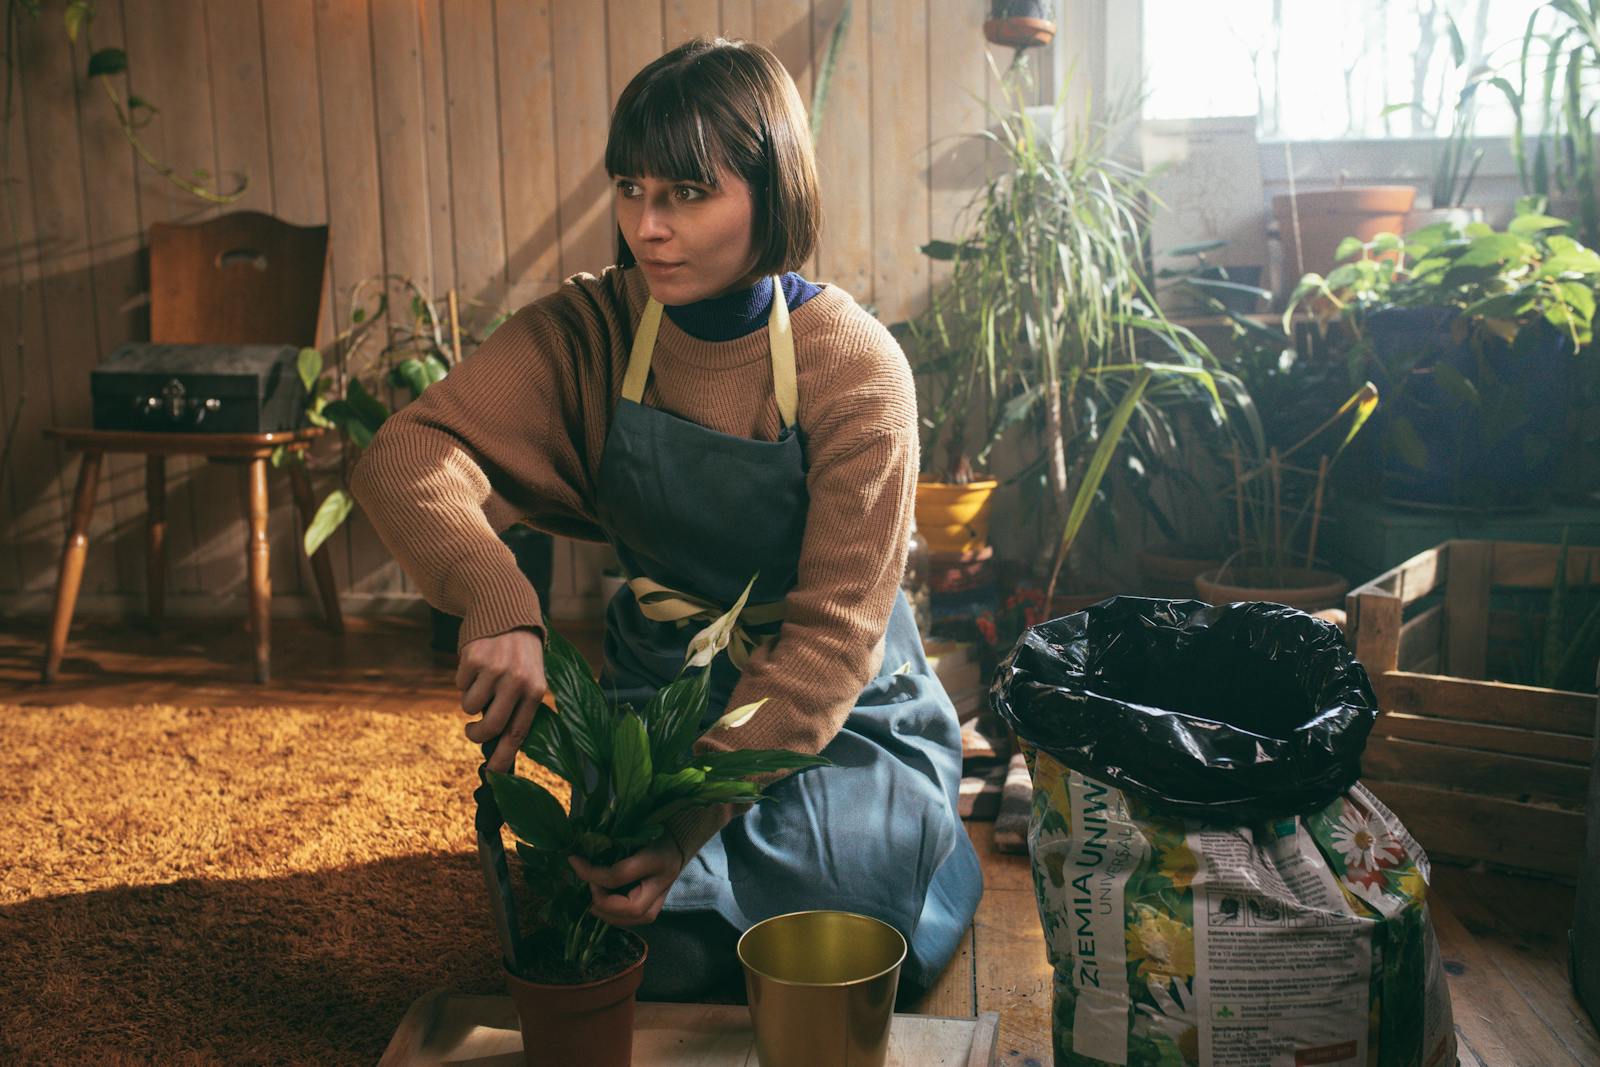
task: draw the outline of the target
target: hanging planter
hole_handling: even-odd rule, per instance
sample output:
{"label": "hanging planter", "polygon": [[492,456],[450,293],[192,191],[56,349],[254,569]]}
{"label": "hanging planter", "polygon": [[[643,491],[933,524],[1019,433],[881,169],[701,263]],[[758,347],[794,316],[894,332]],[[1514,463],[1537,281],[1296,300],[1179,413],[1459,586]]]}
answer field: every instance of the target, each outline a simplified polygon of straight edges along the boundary
{"label": "hanging planter", "polygon": [[1053,39],[1056,27],[1052,20],[1053,4],[1039,0],[994,0],[991,9],[991,17],[984,24],[985,37],[992,43],[1018,49],[1046,45]]}

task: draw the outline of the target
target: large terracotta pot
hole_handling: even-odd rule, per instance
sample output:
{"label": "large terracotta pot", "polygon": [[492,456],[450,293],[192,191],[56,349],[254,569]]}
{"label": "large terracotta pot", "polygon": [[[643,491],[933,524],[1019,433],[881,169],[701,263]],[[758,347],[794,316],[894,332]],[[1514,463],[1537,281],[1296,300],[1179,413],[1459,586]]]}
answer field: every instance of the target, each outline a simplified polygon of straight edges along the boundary
{"label": "large terracotta pot", "polygon": [[[1405,185],[1340,188],[1299,192],[1292,198],[1286,194],[1272,197],[1284,254],[1284,288],[1291,291],[1303,273],[1315,272],[1325,276],[1337,265],[1336,250],[1347,236],[1369,241],[1382,232],[1402,234],[1417,192],[1414,186]],[[1304,251],[1302,268],[1300,251]]]}
{"label": "large terracotta pot", "polygon": [[952,554],[978,551],[987,544],[989,516],[992,494],[999,484],[995,479],[958,484],[924,480],[918,483],[915,509],[917,530],[928,543],[930,552]]}
{"label": "large terracotta pot", "polygon": [[615,975],[584,984],[552,984],[529,981],[506,970],[507,986],[518,1011],[523,1037],[524,1059],[528,1067],[569,1067],[578,1063],[590,1067],[631,1067],[635,993],[641,982],[647,947],[637,935],[627,934],[640,952],[636,961]]}
{"label": "large terracotta pot", "polygon": [[1350,583],[1334,572],[1304,568],[1235,567],[1228,567],[1223,577],[1215,570],[1196,576],[1195,587],[1201,600],[1211,604],[1222,604],[1243,601],[1261,601],[1284,604],[1308,612],[1342,606]]}
{"label": "large terracotta pot", "polygon": [[1197,546],[1169,543],[1159,543],[1142,548],[1138,554],[1139,567],[1145,590],[1149,595],[1176,598],[1188,598],[1195,594],[1194,580],[1196,576],[1210,570],[1218,569],[1222,564],[1221,554]]}

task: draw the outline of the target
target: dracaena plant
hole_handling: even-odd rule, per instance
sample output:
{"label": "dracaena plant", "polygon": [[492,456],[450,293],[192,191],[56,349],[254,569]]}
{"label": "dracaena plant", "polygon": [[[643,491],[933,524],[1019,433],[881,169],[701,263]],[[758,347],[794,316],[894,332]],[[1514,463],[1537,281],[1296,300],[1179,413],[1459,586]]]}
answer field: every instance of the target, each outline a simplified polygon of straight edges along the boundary
{"label": "dracaena plant", "polygon": [[703,731],[712,659],[726,647],[750,586],[731,609],[694,638],[679,677],[656,692],[641,709],[609,702],[580,653],[561,636],[551,631],[545,655],[546,678],[557,710],[542,705],[520,751],[568,783],[573,801],[568,808],[539,783],[517,775],[486,772],[500,811],[512,832],[527,881],[539,901],[536,917],[547,939],[545,949],[558,946],[563,963],[585,974],[612,927],[589,912],[590,891],[566,860],[573,853],[599,866],[613,864],[664,835],[669,818],[687,809],[725,803],[753,803],[768,799],[749,777],[830,764],[824,757],[783,750],[738,749],[724,752],[695,752],[695,742],[708,731],[741,728],[758,713],[765,699],[731,710]]}

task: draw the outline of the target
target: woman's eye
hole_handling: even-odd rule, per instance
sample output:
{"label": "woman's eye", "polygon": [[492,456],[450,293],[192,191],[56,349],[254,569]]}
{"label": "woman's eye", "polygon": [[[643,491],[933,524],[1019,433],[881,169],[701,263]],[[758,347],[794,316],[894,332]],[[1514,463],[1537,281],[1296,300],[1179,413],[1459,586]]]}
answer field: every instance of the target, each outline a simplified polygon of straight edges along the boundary
{"label": "woman's eye", "polygon": [[690,202],[704,198],[705,192],[697,187],[689,185],[680,185],[675,187],[674,193],[681,201]]}
{"label": "woman's eye", "polygon": [[635,183],[626,179],[617,179],[615,183],[617,189],[620,195],[626,198],[631,198],[637,195],[637,187]]}

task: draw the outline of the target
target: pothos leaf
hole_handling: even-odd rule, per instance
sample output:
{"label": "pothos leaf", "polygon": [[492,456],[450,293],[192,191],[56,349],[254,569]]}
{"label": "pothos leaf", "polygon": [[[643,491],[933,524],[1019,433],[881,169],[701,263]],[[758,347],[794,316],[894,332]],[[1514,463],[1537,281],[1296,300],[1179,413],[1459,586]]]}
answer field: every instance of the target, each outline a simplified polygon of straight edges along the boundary
{"label": "pothos leaf", "polygon": [[88,77],[107,76],[121,73],[127,69],[127,54],[120,48],[106,48],[95,51],[89,59]]}
{"label": "pothos leaf", "polygon": [[345,519],[354,507],[354,499],[345,490],[334,490],[322,502],[304,536],[303,541],[305,554],[309,557],[314,554]]}

